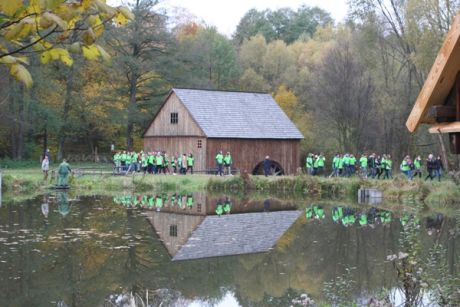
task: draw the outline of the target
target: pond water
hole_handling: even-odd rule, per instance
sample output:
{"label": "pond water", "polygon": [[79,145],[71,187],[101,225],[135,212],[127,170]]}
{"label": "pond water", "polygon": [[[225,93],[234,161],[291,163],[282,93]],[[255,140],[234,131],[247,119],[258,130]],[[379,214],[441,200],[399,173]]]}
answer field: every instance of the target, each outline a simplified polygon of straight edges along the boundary
{"label": "pond water", "polygon": [[[444,247],[438,255],[450,275],[458,276],[459,261],[458,222],[443,215],[414,216],[408,213],[398,214],[374,207],[336,202],[288,201],[273,198],[254,200],[222,195],[212,196],[201,193],[183,195],[168,193],[157,195],[119,195],[112,197],[87,196],[81,197],[64,193],[54,193],[21,203],[2,203],[0,214],[0,306],[121,306],[131,300],[156,306],[289,306],[299,301],[303,293],[317,302],[353,302],[364,305],[371,299],[379,298],[384,291],[392,304],[399,305],[416,289],[417,304],[435,305],[430,285],[424,288],[401,289],[401,276],[396,273],[400,266],[388,260],[388,256],[404,258],[404,251],[414,249],[422,262],[427,262],[433,245],[440,244]],[[404,228],[409,223],[414,224],[412,233],[419,245],[413,247]]]}

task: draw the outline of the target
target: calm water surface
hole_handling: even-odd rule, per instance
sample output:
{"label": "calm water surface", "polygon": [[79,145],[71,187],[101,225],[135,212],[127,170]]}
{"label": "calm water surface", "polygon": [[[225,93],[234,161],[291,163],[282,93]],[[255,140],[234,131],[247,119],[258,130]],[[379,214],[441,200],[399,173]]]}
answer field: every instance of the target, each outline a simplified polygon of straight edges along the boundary
{"label": "calm water surface", "polygon": [[[136,298],[157,306],[290,306],[293,298],[305,293],[317,301],[326,301],[323,284],[344,276],[353,281],[347,295],[361,303],[385,289],[397,289],[397,277],[392,263],[386,260],[388,255],[397,253],[400,249],[400,235],[402,227],[408,220],[416,220],[423,255],[435,243],[443,244],[450,271],[455,273],[460,252],[455,220],[438,214],[416,217],[361,205],[346,205],[339,203],[295,203],[274,199],[254,201],[223,196],[209,196],[203,193],[148,195],[119,195],[112,197],[79,197],[62,193],[52,193],[24,203],[2,203],[0,214],[0,306],[120,306],[129,298]],[[393,291],[394,304],[401,300],[397,291]],[[345,295],[338,290],[336,295]]]}

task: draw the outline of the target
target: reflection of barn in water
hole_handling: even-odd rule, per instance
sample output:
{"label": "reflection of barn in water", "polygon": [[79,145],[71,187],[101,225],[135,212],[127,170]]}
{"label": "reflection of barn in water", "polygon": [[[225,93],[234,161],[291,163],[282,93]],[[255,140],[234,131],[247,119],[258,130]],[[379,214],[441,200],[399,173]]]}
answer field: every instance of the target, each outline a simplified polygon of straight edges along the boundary
{"label": "reflection of barn in water", "polygon": [[259,202],[245,202],[239,201],[231,203],[231,214],[225,214],[221,216],[214,215],[216,204],[223,203],[226,199],[207,199],[202,193],[198,193],[193,208],[181,209],[176,206],[166,206],[159,211],[147,211],[148,219],[174,261],[233,255],[256,253],[269,251],[295,221],[300,213],[293,204],[283,204],[279,201]]}

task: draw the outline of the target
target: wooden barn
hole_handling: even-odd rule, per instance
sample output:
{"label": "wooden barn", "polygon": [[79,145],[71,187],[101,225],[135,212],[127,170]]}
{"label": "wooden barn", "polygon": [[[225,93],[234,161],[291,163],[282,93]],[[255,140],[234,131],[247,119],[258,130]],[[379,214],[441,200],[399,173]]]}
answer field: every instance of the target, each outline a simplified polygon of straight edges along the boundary
{"label": "wooden barn", "polygon": [[410,132],[414,132],[420,124],[430,124],[429,133],[449,133],[450,147],[453,154],[460,154],[460,12],[456,17],[438,54],[434,64],[417,99],[408,119],[406,125]]}
{"label": "wooden barn", "polygon": [[232,167],[241,171],[245,170],[250,173],[257,174],[262,173],[262,162],[266,155],[270,156],[272,167],[272,173],[281,174],[294,174],[300,164],[299,149],[299,143],[303,136],[269,94],[241,92],[189,89],[172,89],[162,106],[144,133],[144,151],[166,151],[168,155],[187,154],[192,153],[195,158],[195,170],[201,172],[209,172],[216,168],[215,156],[221,149],[224,155],[228,152],[232,154],[233,163]]}

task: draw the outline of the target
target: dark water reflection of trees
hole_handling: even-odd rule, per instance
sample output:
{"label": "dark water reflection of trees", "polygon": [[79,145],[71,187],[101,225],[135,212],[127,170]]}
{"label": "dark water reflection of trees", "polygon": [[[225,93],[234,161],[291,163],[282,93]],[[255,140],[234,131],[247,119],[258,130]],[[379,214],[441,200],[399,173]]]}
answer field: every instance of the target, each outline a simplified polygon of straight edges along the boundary
{"label": "dark water reflection of trees", "polygon": [[[40,306],[62,301],[71,306],[100,306],[111,294],[125,292],[141,292],[147,289],[168,289],[180,294],[179,299],[187,302],[196,299],[213,303],[219,302],[228,291],[232,292],[241,305],[283,305],[299,294],[305,293],[319,301],[325,301],[324,284],[346,273],[352,267],[350,278],[354,281],[349,298],[355,300],[381,293],[382,289],[394,289],[399,285],[393,263],[386,260],[388,255],[407,249],[400,239],[402,226],[401,215],[393,214],[391,221],[362,226],[357,222],[347,228],[332,218],[336,204],[323,206],[325,218],[306,217],[303,206],[299,218],[280,239],[272,251],[262,253],[173,262],[158,233],[147,219],[143,209],[128,209],[129,204],[117,205],[110,198],[89,197],[68,200],[67,208],[57,196],[50,195],[48,199],[42,198],[22,203],[6,204],[0,209],[0,285],[3,290],[0,294],[0,306]],[[420,259],[426,258],[430,249],[436,242],[444,245],[449,272],[457,276],[459,251],[456,235],[457,225],[454,219],[444,218],[440,228],[424,218],[419,218],[417,238]],[[232,200],[232,215],[256,208],[267,211],[267,205],[264,201]],[[201,202],[203,215],[213,213],[219,199],[198,195],[189,209]],[[271,210],[293,209],[292,203],[284,204],[278,200],[272,202]],[[46,201],[50,202],[48,217],[44,216],[41,205]],[[175,211],[166,202],[162,208],[150,208],[154,211]]]}

